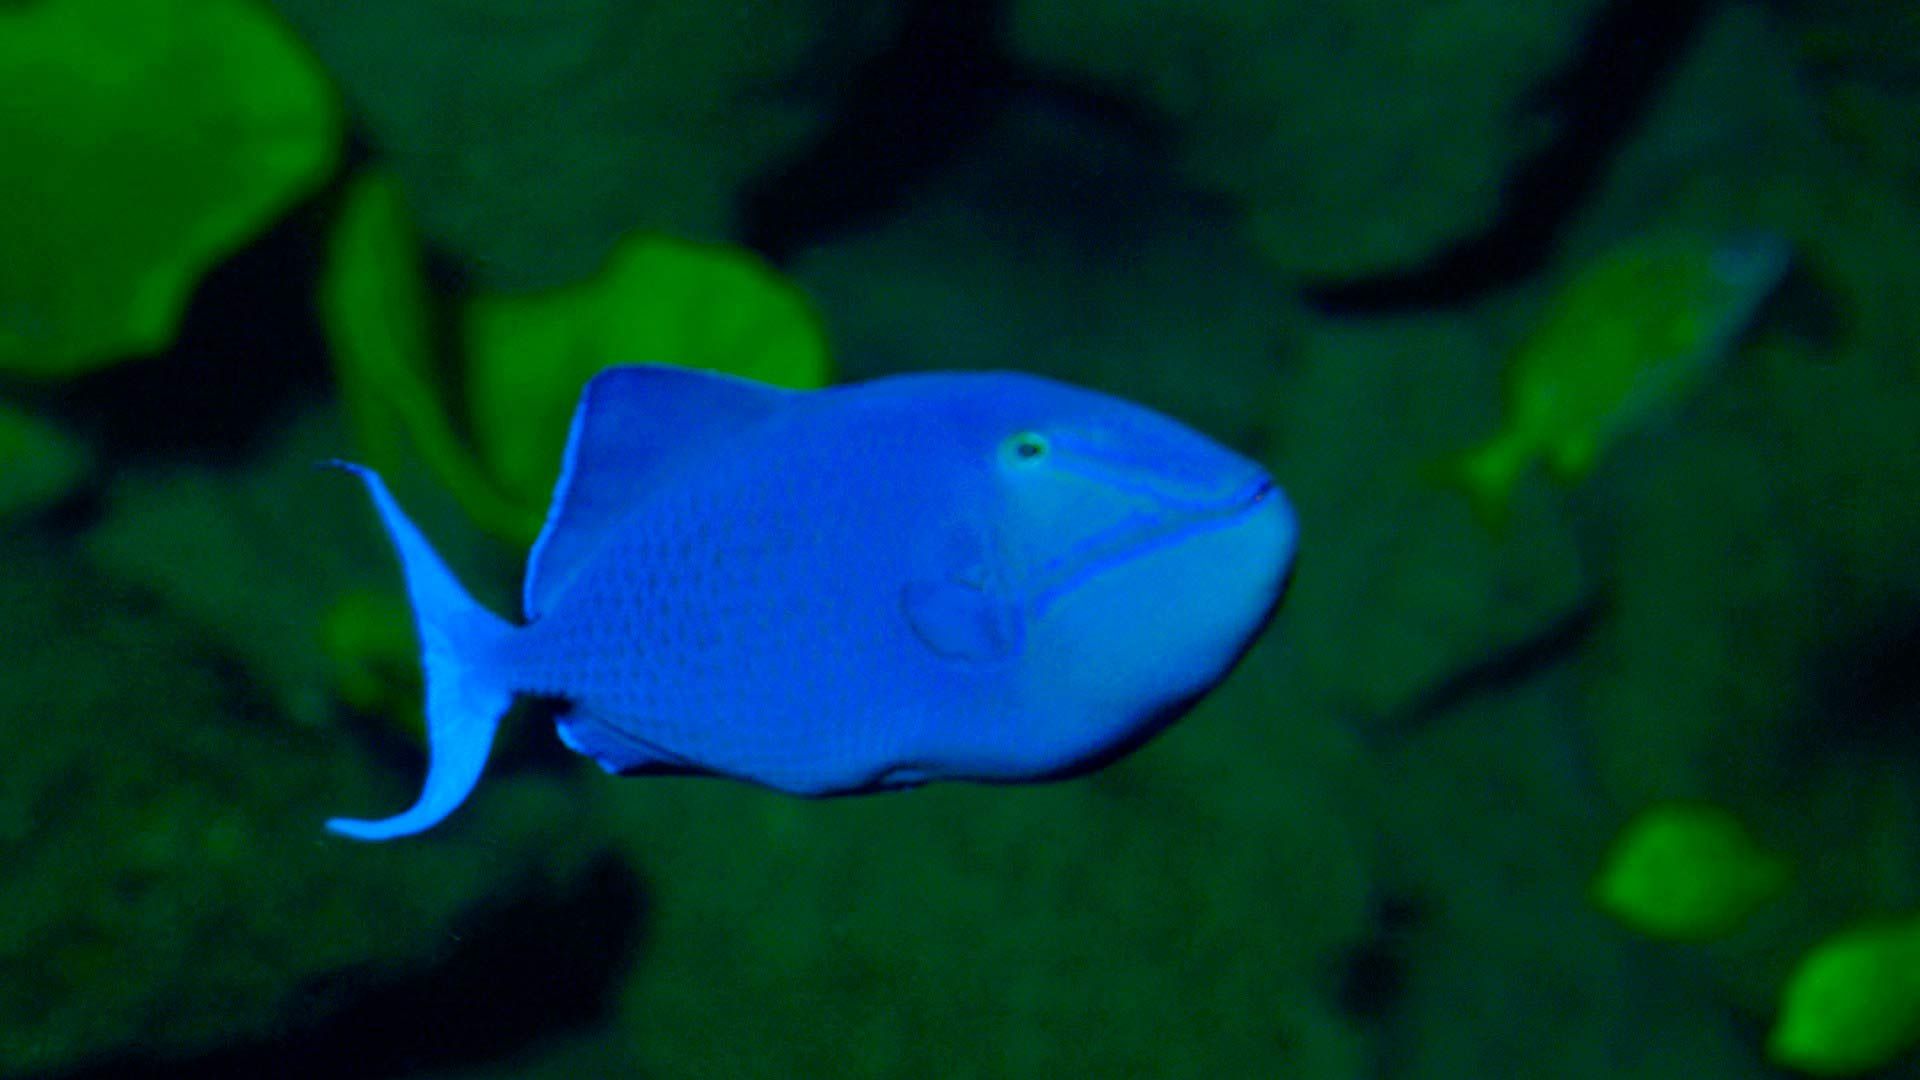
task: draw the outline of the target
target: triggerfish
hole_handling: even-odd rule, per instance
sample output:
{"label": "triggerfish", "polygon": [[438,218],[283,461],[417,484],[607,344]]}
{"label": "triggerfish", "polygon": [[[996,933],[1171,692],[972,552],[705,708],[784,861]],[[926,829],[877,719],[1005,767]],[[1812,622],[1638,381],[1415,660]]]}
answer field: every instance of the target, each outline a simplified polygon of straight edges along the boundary
{"label": "triggerfish", "polygon": [[1654,235],[1631,241],[1605,254],[1576,274],[1554,297],[1540,322],[1515,354],[1507,370],[1504,426],[1495,436],[1433,469],[1436,478],[1466,491],[1480,520],[1491,526],[1504,522],[1514,489],[1536,460],[1542,460],[1558,479],[1574,482],[1588,474],[1605,448],[1625,432],[1678,403],[1705,381],[1788,271],[1790,243],[1776,232],[1756,231],[1713,242],[1689,235]]}
{"label": "triggerfish", "polygon": [[523,620],[516,626],[473,601],[371,470],[344,464],[364,481],[402,563],[421,647],[429,757],[424,789],[412,807],[384,820],[331,819],[332,831],[368,841],[413,834],[437,824],[465,800],[479,779],[501,716],[520,695],[555,701],[560,740],[611,772],[721,775],[804,796],[864,793],[947,779],[1010,783],[1064,777],[1099,767],[1148,740],[1225,676],[1272,615],[1288,579],[1297,539],[1293,510],[1262,467],[1148,408],[1037,377],[1006,373],[907,375],[806,392],[682,369],[638,366],[607,369],[589,382],[576,409],[554,495],[524,572]]}

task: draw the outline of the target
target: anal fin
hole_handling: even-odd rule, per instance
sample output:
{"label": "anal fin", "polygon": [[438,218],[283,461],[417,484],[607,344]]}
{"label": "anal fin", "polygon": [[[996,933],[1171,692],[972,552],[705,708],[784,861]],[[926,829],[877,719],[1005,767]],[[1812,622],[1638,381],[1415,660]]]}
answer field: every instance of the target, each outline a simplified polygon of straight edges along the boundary
{"label": "anal fin", "polygon": [[618,775],[692,775],[710,772],[596,717],[591,711],[575,706],[555,718],[557,736],[568,748],[593,760],[605,771]]}

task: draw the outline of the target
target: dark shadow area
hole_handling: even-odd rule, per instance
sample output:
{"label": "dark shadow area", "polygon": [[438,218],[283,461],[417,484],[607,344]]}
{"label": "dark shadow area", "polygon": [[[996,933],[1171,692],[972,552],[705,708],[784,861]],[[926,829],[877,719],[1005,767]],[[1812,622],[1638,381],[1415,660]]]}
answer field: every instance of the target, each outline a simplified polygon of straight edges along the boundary
{"label": "dark shadow area", "polygon": [[609,854],[594,864],[565,893],[526,895],[480,915],[449,935],[454,948],[431,968],[402,975],[343,971],[309,987],[296,1024],[278,1037],[225,1048],[196,1057],[160,1062],[132,1059],[106,1061],[50,1080],[328,1080],[348,1076],[370,1080],[483,1064],[498,1066],[546,1039],[602,1024],[612,1014],[618,989],[642,940],[646,918],[644,889],[625,863]]}
{"label": "dark shadow area", "polygon": [[[1014,99],[1028,98],[1081,115],[1095,125],[1166,141],[1150,111],[1089,88],[1017,69],[1003,50],[1006,4],[952,5],[923,0],[911,8],[894,43],[853,75],[833,126],[792,161],[750,185],[740,203],[740,236],[777,264],[822,238],[868,224],[901,206],[928,181],[976,145]],[[1556,136],[1506,179],[1496,218],[1487,229],[1414,266],[1377,276],[1312,284],[1303,290],[1309,302],[1330,315],[1359,315],[1451,305],[1535,275],[1548,259],[1568,221],[1588,201],[1621,147],[1634,133],[1718,6],[1717,0],[1616,0],[1595,18],[1574,58],[1535,92],[1527,111],[1554,119]]]}
{"label": "dark shadow area", "polygon": [[1811,694],[1813,720],[1806,740],[1835,748],[1878,756],[1895,753],[1920,760],[1920,604],[1909,599],[1895,604],[1890,600],[1888,610],[1858,630],[1840,637],[1813,665]]}
{"label": "dark shadow area", "polygon": [[1000,45],[1007,14],[1004,0],[961,4],[922,0],[911,5],[894,43],[855,72],[832,126],[794,160],[750,185],[742,196],[740,230],[743,242],[779,264],[816,239],[867,223],[902,204],[918,187],[969,148],[990,127],[1013,87],[1014,75]]}
{"label": "dark shadow area", "polygon": [[1571,64],[1540,87],[1530,110],[1554,118],[1556,135],[1544,148],[1523,162],[1503,186],[1500,210],[1491,226],[1417,265],[1374,277],[1317,283],[1303,290],[1308,302],[1329,315],[1362,315],[1449,306],[1534,276],[1549,258],[1569,220],[1587,203],[1622,146],[1634,133],[1718,6],[1717,0],[1617,0],[1598,15]]}
{"label": "dark shadow area", "polygon": [[314,310],[314,290],[324,253],[326,214],[331,201],[323,197],[303,205],[204,277],[195,292],[173,346],[158,355],[130,360],[63,385],[61,410],[80,427],[97,431],[113,455],[184,457],[215,463],[234,463],[278,427],[295,398],[326,393],[331,379],[325,343]]}
{"label": "dark shadow area", "polygon": [[1371,935],[1341,956],[1334,972],[1333,998],[1344,1013],[1362,1022],[1375,1023],[1388,1021],[1404,1001],[1408,980],[1407,938],[1417,932],[1430,915],[1425,902],[1412,894],[1386,894],[1373,899]]}
{"label": "dark shadow area", "polygon": [[1406,705],[1380,723],[1378,734],[1402,735],[1432,723],[1437,718],[1476,700],[1505,693],[1572,659],[1599,626],[1610,608],[1609,596],[1603,590],[1587,598],[1531,634],[1498,649],[1444,676]]}
{"label": "dark shadow area", "polygon": [[941,186],[980,212],[997,242],[1013,249],[1067,247],[1080,257],[1101,265],[1123,265],[1154,245],[1172,241],[1199,248],[1211,238],[1192,234],[1194,220],[1224,221],[1223,234],[1236,228],[1234,211],[1228,201],[1192,191],[1170,163],[1175,136],[1166,120],[1114,95],[1047,78],[1024,78],[992,129]]}

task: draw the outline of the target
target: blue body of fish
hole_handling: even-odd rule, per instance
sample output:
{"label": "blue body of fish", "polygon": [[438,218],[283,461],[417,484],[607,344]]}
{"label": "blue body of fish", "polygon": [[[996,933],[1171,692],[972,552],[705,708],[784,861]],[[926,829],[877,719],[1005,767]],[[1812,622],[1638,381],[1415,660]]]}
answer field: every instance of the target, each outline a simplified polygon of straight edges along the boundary
{"label": "blue body of fish", "polygon": [[1263,468],[1169,419],[1135,404],[1036,377],[1003,373],[908,375],[806,393],[674,368],[639,366],[605,370],[582,393],[547,522],[528,559],[522,624],[508,623],[473,602],[371,470],[346,465],[364,481],[403,563],[425,667],[429,769],[414,806],[386,820],[331,819],[331,830],[372,841],[424,831],[458,807],[479,780],[500,717],[521,694],[558,699],[561,740],[615,773],[710,773],[807,796],[880,791],[941,779],[1013,782],[1068,776],[1113,759],[1161,729],[1226,674],[1267,620],[1285,587],[1297,536],[1292,511]]}

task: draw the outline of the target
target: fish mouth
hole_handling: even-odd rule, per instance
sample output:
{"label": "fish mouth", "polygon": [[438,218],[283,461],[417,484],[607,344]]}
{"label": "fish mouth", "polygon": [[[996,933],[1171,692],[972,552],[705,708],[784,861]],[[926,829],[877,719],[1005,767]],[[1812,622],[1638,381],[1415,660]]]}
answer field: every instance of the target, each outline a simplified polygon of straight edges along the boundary
{"label": "fish mouth", "polygon": [[1272,477],[1261,471],[1223,495],[1193,497],[1155,491],[1149,506],[1092,535],[1063,554],[1034,569],[1030,592],[1033,615],[1042,614],[1060,599],[1088,581],[1157,552],[1247,520],[1281,505],[1283,499]]}

